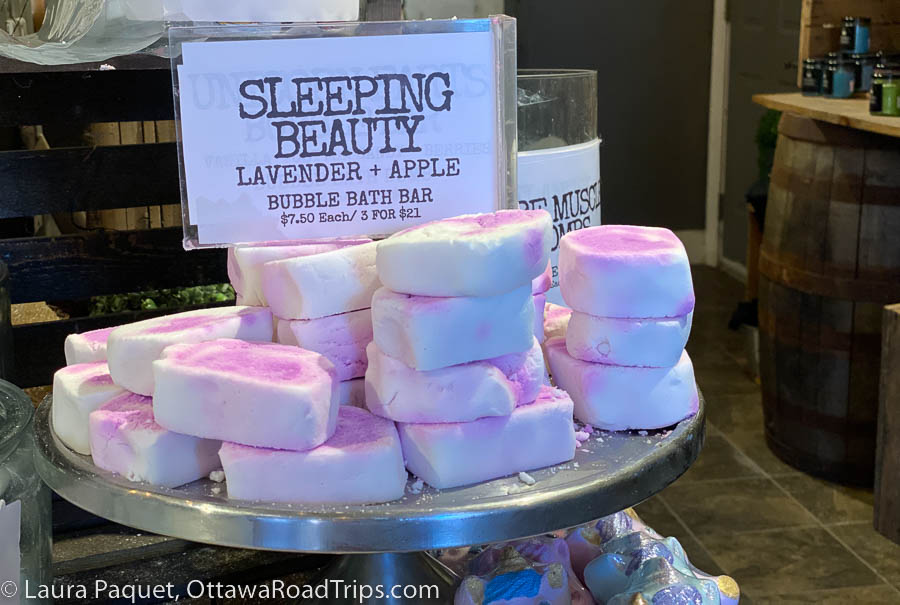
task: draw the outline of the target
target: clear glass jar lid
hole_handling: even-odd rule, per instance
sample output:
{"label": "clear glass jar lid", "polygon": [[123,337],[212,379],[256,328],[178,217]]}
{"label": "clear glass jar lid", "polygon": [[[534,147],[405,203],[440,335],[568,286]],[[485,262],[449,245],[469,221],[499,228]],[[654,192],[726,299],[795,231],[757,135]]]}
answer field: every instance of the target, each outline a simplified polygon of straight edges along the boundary
{"label": "clear glass jar lid", "polygon": [[30,424],[34,411],[31,400],[21,389],[6,381],[0,380],[0,463],[2,463],[16,447],[23,432]]}

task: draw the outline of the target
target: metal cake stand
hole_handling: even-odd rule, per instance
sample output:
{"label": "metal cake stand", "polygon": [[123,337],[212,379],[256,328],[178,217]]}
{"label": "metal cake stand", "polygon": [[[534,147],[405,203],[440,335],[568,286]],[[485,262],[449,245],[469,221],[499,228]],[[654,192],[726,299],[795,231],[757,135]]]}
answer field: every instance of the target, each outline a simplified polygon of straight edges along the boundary
{"label": "metal cake stand", "polygon": [[[528,473],[536,482],[529,486],[514,476],[456,489],[436,490],[426,486],[419,491],[411,478],[403,499],[382,505],[297,505],[227,500],[227,485],[204,479],[174,490],[132,481],[94,467],[90,457],[74,453],[59,440],[50,424],[52,400],[49,395],[38,408],[35,419],[36,469],[43,480],[63,498],[96,515],[141,530],[202,543],[264,550],[345,554],[322,577],[371,585],[439,584],[443,600],[452,599],[453,574],[422,551],[502,541],[537,535],[582,524],[640,503],[669,485],[689,468],[700,453],[705,433],[705,404],[701,394],[698,414],[665,431],[611,433],[598,431],[580,446],[572,462]],[[387,598],[378,603],[406,602]],[[344,602],[341,598],[322,602]]]}

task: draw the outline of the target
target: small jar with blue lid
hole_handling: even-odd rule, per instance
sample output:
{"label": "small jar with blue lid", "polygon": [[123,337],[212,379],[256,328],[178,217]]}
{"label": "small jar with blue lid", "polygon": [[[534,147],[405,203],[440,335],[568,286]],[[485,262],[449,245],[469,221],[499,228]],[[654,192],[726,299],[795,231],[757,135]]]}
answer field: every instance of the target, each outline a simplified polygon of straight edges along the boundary
{"label": "small jar with blue lid", "polygon": [[840,36],[840,47],[842,51],[854,53],[869,53],[870,38],[871,19],[867,17],[848,17],[843,18]]}

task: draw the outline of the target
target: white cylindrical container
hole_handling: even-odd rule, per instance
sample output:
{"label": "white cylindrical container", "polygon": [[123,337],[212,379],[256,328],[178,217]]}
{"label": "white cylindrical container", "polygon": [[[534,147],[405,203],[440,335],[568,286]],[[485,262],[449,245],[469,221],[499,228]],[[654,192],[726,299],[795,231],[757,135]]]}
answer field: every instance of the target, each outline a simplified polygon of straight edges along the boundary
{"label": "white cylindrical container", "polygon": [[563,304],[558,287],[558,269],[559,239],[570,231],[601,224],[600,170],[597,107],[597,71],[559,69],[555,70],[518,70],[518,207],[524,209],[545,209],[553,216],[555,236],[551,257],[553,277],[551,290],[547,294],[547,302]]}

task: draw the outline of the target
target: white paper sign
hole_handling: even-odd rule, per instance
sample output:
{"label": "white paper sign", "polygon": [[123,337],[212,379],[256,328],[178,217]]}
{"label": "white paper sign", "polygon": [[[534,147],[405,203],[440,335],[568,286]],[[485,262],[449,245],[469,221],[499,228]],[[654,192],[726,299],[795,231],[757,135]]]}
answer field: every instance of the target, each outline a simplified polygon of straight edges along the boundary
{"label": "white paper sign", "polygon": [[[18,591],[20,578],[20,532],[21,502],[17,501],[7,505],[0,499],[0,601],[3,605],[19,603]],[[11,592],[9,582],[13,582],[16,588],[15,593]]]}
{"label": "white paper sign", "polygon": [[559,290],[558,271],[559,239],[570,231],[601,224],[600,168],[599,139],[588,143],[544,150],[523,152],[518,154],[518,189],[519,207],[525,209],[545,209],[553,216],[555,239],[551,253],[552,275],[552,288],[547,294],[547,300],[556,304],[564,305]]}
{"label": "white paper sign", "polygon": [[473,20],[468,31],[454,33],[192,42],[182,44],[183,65],[178,66],[178,92],[186,195],[191,225],[197,225],[199,245],[389,233],[431,220],[475,212],[489,212],[502,205],[498,158],[507,151],[498,143],[498,92],[495,35],[488,20]]}

